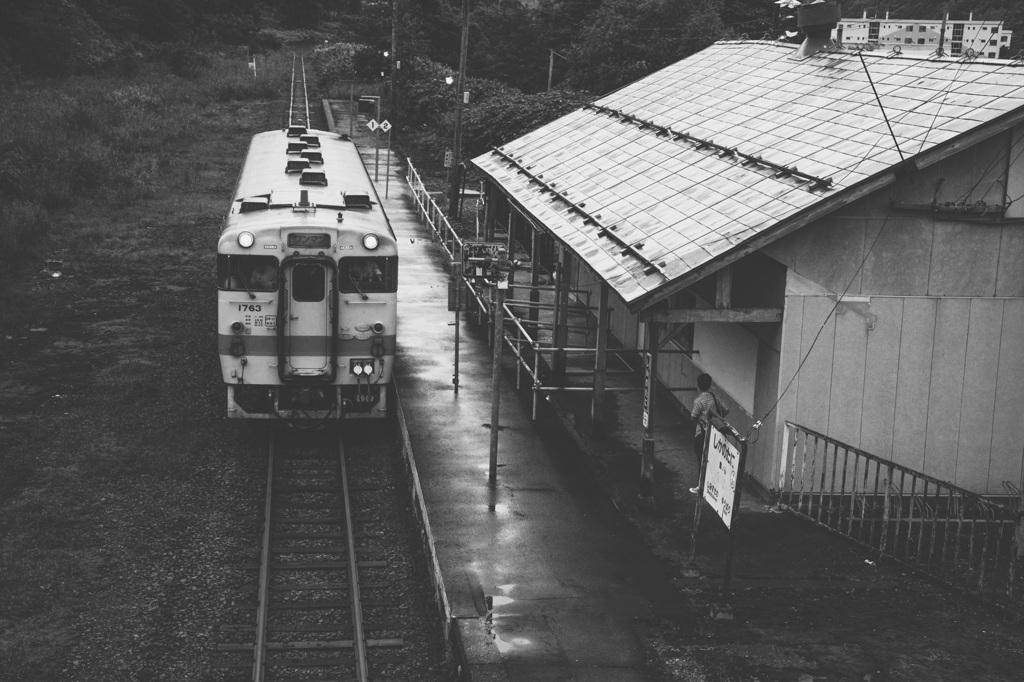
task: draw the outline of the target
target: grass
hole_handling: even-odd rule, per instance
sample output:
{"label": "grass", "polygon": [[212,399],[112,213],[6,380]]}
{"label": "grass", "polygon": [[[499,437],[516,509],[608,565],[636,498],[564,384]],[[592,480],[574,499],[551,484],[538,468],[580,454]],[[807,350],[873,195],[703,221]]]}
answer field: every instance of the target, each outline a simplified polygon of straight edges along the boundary
{"label": "grass", "polygon": [[167,150],[223,110],[223,104],[278,97],[292,67],[290,54],[267,58],[255,78],[241,56],[204,55],[201,61],[204,67],[178,76],[167,64],[149,63],[130,76],[100,75],[65,81],[27,84],[14,96],[0,100],[0,194],[5,198],[0,213],[0,259],[9,262],[41,259],[47,246],[55,241],[71,247],[76,236],[61,228],[60,213],[76,202],[93,201],[120,207],[137,205],[153,198],[169,183],[180,188],[193,188],[205,166],[201,157],[176,158]]}

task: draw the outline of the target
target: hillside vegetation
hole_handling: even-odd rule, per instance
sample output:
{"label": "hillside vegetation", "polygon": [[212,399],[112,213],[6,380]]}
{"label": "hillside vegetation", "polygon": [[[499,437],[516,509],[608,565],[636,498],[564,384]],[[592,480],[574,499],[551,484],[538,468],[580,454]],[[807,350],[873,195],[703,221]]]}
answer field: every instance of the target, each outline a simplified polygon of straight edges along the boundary
{"label": "hillside vegetation", "polygon": [[[452,146],[462,18],[457,0],[397,0],[395,26],[388,0],[0,0],[0,91],[20,96],[0,97],[0,240],[6,244],[2,258],[15,263],[30,255],[38,262],[47,248],[52,215],[77,201],[97,198],[127,205],[154,196],[156,166],[172,162],[160,156],[162,141],[187,132],[205,98],[223,102],[278,96],[287,77],[247,79],[244,65],[254,55],[262,56],[285,48],[307,51],[317,96],[346,97],[357,82],[361,94],[381,94],[396,144],[426,172],[443,176],[444,149]],[[463,116],[463,160],[508,141],[593,99],[698,51],[719,39],[771,37],[779,7],[770,0],[530,0],[472,0],[466,84],[470,99]],[[954,18],[964,18],[973,9],[975,18],[1004,19],[1009,27],[1024,28],[1024,5],[1012,0],[953,0],[946,5]],[[869,0],[842,2],[844,16],[887,11],[910,19],[939,16],[931,0],[897,0],[885,5]],[[224,79],[201,79],[210,69],[223,71]],[[44,159],[35,152],[41,146],[50,150]],[[391,56],[393,34],[398,50]]]}

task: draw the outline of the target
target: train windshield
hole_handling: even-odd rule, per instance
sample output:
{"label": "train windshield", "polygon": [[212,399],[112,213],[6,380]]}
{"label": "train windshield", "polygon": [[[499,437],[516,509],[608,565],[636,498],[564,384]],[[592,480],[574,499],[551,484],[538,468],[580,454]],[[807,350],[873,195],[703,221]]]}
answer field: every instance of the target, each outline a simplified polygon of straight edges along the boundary
{"label": "train windshield", "polygon": [[299,263],[292,266],[292,298],[298,302],[318,302],[324,300],[326,288],[326,273],[323,263]]}
{"label": "train windshield", "polygon": [[251,256],[218,254],[218,280],[220,289],[233,291],[264,292],[277,290],[278,284],[279,265],[277,258],[270,256]]}
{"label": "train windshield", "polygon": [[339,292],[344,293],[372,293],[397,292],[397,271],[398,261],[397,257],[382,257],[352,257],[342,258],[339,262]]}

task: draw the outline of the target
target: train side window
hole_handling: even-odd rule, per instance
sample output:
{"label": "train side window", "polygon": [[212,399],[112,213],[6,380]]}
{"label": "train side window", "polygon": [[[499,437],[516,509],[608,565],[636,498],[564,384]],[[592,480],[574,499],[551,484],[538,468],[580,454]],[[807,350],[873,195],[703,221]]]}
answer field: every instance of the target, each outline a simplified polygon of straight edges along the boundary
{"label": "train side window", "polygon": [[323,265],[314,263],[304,264],[300,263],[293,266],[291,278],[292,284],[292,298],[299,302],[318,302],[324,300],[326,293],[326,272]]}
{"label": "train side window", "polygon": [[221,290],[235,291],[264,292],[277,290],[279,269],[278,260],[271,256],[249,256],[218,254],[218,283]]}
{"label": "train side window", "polygon": [[397,269],[398,261],[397,257],[352,257],[342,258],[339,262],[339,291],[343,293],[388,293],[397,291]]}

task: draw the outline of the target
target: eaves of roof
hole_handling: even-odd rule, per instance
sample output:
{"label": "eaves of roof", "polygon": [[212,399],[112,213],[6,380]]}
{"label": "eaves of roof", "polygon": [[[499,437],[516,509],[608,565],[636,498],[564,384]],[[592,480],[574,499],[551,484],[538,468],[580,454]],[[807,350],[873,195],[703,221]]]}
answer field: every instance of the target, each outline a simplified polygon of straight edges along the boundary
{"label": "eaves of roof", "polygon": [[894,59],[836,51],[794,61],[790,45],[747,41],[718,43],[472,161],[518,206],[574,252],[620,295],[632,312],[648,307],[739,258],[891,182],[902,169],[926,166],[1024,121],[1024,69],[1005,62],[955,62],[909,57]]}

